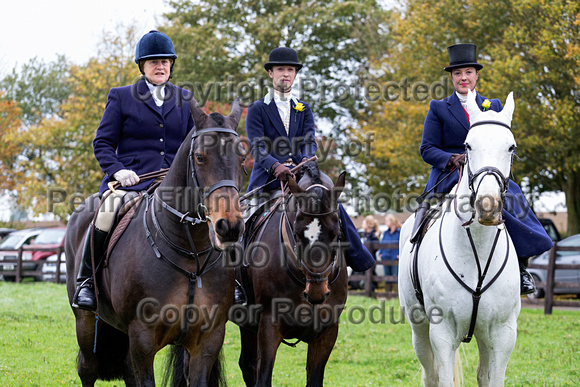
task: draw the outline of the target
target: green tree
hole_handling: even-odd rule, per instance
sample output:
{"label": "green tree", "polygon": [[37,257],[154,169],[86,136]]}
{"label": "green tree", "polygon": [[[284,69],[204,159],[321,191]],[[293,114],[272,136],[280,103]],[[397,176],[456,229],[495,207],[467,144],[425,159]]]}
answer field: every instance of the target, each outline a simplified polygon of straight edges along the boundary
{"label": "green tree", "polygon": [[202,105],[207,99],[230,102],[238,93],[247,104],[264,96],[272,82],[263,67],[271,50],[280,46],[289,46],[297,50],[304,67],[297,79],[296,88],[305,91],[303,98],[311,104],[317,121],[325,120],[332,133],[327,133],[330,139],[340,145],[347,143],[349,138],[346,134],[367,107],[365,102],[349,94],[352,86],[359,84],[366,78],[373,58],[382,57],[388,41],[388,12],[375,0],[342,1],[338,0],[319,2],[299,0],[226,1],[204,0],[199,2],[181,1],[170,1],[174,10],[165,15],[169,21],[168,25],[160,29],[168,34],[174,42],[178,56],[175,80],[177,84],[188,82],[192,85],[195,97]]}
{"label": "green tree", "polygon": [[41,119],[50,117],[57,114],[60,104],[69,96],[70,91],[66,82],[68,75],[68,65],[64,56],[58,56],[57,61],[46,63],[37,58],[33,58],[19,69],[13,69],[12,73],[4,78],[0,84],[0,90],[4,90],[4,97],[17,102],[21,111],[21,123],[28,127],[38,123]]}

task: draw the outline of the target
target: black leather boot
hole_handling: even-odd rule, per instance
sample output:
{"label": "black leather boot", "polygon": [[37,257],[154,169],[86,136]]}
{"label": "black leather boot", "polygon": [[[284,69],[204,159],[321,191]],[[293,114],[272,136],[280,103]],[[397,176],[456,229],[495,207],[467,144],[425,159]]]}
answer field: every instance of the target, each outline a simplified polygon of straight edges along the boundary
{"label": "black leather boot", "polygon": [[533,277],[531,275],[527,270],[527,266],[528,258],[518,258],[521,278],[521,295],[530,294],[535,293],[536,289]]}
{"label": "black leather boot", "polygon": [[240,283],[236,280],[235,281],[234,304],[246,305],[247,303],[247,297],[245,291]]}
{"label": "black leather boot", "polygon": [[[83,250],[83,255],[77,278],[77,289],[73,298],[72,306],[75,308],[92,311],[96,311],[96,298],[94,286],[91,257],[91,233],[93,226],[91,225],[85,238]],[[105,253],[105,241],[109,233],[94,227],[94,251],[95,267],[99,266]]]}
{"label": "black leather boot", "polygon": [[422,201],[417,208],[415,214],[415,218],[412,231],[410,241],[415,244],[419,240],[421,231],[421,225],[425,216],[425,215],[430,208],[430,204],[426,201]]}

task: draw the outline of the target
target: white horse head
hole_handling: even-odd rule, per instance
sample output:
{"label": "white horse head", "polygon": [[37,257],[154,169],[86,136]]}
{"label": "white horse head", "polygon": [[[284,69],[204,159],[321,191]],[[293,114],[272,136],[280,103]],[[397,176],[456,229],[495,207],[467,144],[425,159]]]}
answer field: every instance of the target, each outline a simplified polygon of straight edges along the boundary
{"label": "white horse head", "polygon": [[470,118],[471,127],[465,142],[467,156],[464,176],[468,178],[468,185],[471,192],[471,204],[475,209],[477,220],[484,225],[496,225],[500,222],[505,196],[508,186],[508,181],[511,171],[512,158],[516,147],[516,143],[510,128],[513,113],[515,106],[513,98],[513,92],[508,95],[504,109],[500,112],[490,110],[481,112],[475,100],[476,93],[469,90],[466,109]]}

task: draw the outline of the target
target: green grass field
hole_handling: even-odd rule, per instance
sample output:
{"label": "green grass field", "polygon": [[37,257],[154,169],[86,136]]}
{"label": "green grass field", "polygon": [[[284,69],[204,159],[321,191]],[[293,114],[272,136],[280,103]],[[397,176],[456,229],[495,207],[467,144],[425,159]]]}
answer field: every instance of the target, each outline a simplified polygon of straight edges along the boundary
{"label": "green grass field", "polygon": [[[17,284],[0,282],[0,386],[52,386],[81,384],[76,372],[77,350],[73,315],[68,304],[65,286],[48,283],[31,283]],[[380,312],[382,305],[380,301],[351,296],[342,317],[338,340],[326,369],[325,384],[331,386],[421,386],[420,367],[412,348],[410,326],[402,324],[397,300],[387,301],[384,305],[385,314]],[[550,316],[544,316],[542,309],[523,309],[519,319],[517,343],[509,363],[506,376],[506,386],[580,386],[580,311],[556,311]],[[277,386],[300,386],[305,384],[306,345],[302,343],[295,348],[281,346],[277,356],[273,384]],[[240,348],[237,326],[228,323],[224,347],[228,385],[243,386],[242,376],[237,364]],[[464,385],[476,386],[477,346],[475,341],[460,348],[464,369]],[[360,307],[368,312],[371,307],[376,308],[373,321],[367,317],[358,325],[351,321],[360,317]],[[164,351],[156,357],[157,376],[160,376]],[[123,381],[112,383],[97,382],[97,386],[123,386]],[[353,312],[350,321],[346,318],[349,311]],[[384,322],[378,321],[384,315]]]}

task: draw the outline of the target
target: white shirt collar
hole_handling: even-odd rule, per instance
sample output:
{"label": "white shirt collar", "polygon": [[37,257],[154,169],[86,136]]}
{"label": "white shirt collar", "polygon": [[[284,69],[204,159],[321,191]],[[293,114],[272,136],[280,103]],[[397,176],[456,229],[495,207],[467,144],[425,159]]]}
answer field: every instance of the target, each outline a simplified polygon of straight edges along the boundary
{"label": "white shirt collar", "polygon": [[[264,103],[268,106],[273,99],[276,101],[287,102],[288,100],[289,99],[284,100],[280,97],[278,93],[271,91],[269,93],[264,96]],[[290,94],[290,100],[295,103],[293,104],[295,105],[299,102],[298,99]],[[274,94],[274,96],[271,95]]]}
{"label": "white shirt collar", "polygon": [[145,79],[147,85],[152,95],[156,105],[159,107],[163,105],[165,94],[165,84],[159,85],[155,85],[148,81],[150,80]]}

